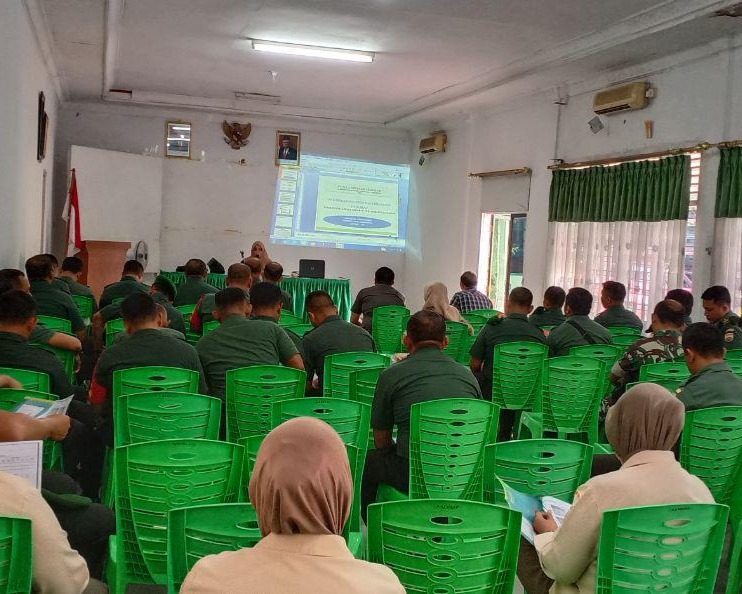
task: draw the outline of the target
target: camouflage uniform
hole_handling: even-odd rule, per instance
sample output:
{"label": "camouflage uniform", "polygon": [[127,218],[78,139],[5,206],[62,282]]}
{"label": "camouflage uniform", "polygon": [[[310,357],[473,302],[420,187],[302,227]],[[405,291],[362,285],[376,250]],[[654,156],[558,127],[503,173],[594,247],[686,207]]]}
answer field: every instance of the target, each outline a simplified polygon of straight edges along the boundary
{"label": "camouflage uniform", "polygon": [[730,311],[724,317],[713,324],[716,328],[722,332],[724,336],[725,346],[726,349],[742,349],[742,328],[740,328],[740,317]]}

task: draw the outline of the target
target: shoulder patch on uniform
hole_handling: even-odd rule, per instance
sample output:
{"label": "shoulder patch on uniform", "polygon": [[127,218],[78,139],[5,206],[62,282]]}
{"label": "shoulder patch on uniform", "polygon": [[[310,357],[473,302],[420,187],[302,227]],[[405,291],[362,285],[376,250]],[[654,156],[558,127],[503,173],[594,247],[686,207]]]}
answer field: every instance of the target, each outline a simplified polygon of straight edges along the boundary
{"label": "shoulder patch on uniform", "polygon": [[725,332],[725,341],[728,342],[732,342],[734,339],[734,331],[733,329],[729,329],[729,330]]}

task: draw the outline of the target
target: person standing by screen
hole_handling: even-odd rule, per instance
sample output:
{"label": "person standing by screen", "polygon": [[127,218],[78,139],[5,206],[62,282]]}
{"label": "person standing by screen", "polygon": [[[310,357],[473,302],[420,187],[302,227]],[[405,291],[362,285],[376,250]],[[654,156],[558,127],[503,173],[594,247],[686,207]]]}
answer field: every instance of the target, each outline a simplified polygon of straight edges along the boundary
{"label": "person standing by screen", "polygon": [[394,271],[387,267],[382,267],[375,271],[374,285],[363,289],[359,292],[351,308],[351,323],[360,325],[370,333],[372,329],[372,320],[373,310],[377,307],[391,305],[405,305],[405,297],[400,292],[393,288],[395,277]]}

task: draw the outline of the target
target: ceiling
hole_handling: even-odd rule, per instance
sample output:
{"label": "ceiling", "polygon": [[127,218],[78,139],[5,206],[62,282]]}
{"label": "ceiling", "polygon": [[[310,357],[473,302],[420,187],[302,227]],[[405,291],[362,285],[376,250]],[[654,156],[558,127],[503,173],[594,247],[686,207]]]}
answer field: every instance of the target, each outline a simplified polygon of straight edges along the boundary
{"label": "ceiling", "polygon": [[[587,79],[594,74],[668,54],[740,32],[742,18],[709,18],[713,11],[736,3],[728,0],[415,0],[26,0],[37,3],[43,12],[65,97],[74,100],[122,100],[148,104],[181,106],[403,126],[497,101],[498,93],[550,87]],[[246,38],[253,38],[373,51],[377,54],[373,64],[349,63],[254,52]],[[276,104],[234,98],[235,90],[280,96]],[[108,93],[111,89],[129,90],[130,94]]]}

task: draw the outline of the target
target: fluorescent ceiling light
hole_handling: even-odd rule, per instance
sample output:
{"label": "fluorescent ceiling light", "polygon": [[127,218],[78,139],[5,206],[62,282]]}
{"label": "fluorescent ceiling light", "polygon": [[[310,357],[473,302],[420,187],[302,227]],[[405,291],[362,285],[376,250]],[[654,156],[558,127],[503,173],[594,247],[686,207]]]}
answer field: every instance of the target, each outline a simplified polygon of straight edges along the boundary
{"label": "fluorescent ceiling light", "polygon": [[336,48],[331,48],[307,45],[302,45],[251,39],[252,46],[253,50],[281,54],[314,57],[328,59],[371,63],[374,58],[375,53],[361,51]]}

